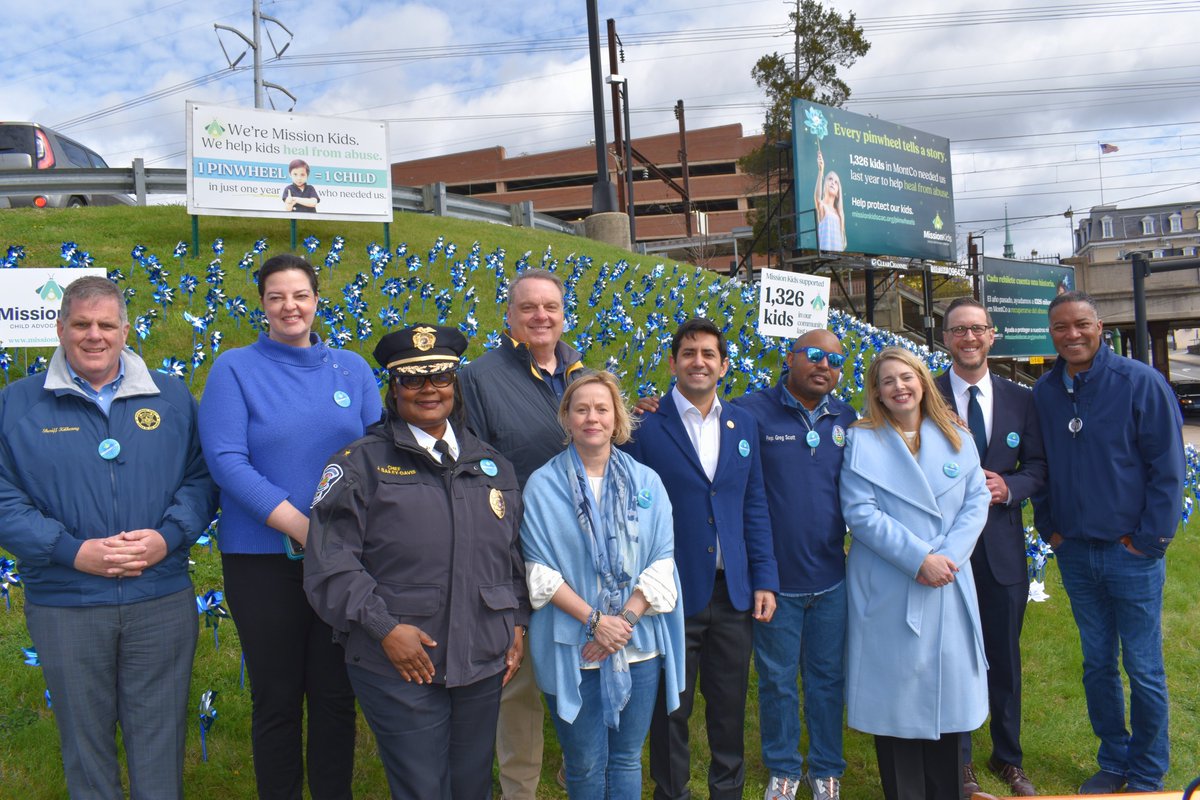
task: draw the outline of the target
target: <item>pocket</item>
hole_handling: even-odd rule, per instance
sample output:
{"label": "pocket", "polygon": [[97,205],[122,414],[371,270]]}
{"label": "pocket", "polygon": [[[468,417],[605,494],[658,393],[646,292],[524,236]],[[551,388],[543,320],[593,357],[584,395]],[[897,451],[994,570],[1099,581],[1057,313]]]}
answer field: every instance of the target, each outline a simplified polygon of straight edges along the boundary
{"label": "pocket", "polygon": [[485,606],[494,611],[515,610],[518,606],[518,601],[511,584],[497,584],[489,586],[480,586],[480,594]]}
{"label": "pocket", "polygon": [[377,591],[384,601],[389,611],[401,617],[428,617],[437,613],[442,605],[442,587],[435,585],[416,585],[379,582]]}
{"label": "pocket", "polygon": [[497,584],[480,587],[480,596],[485,607],[492,612],[483,614],[482,624],[478,627],[471,662],[478,664],[486,664],[504,656],[514,641],[514,612],[518,605],[517,598],[511,584]]}

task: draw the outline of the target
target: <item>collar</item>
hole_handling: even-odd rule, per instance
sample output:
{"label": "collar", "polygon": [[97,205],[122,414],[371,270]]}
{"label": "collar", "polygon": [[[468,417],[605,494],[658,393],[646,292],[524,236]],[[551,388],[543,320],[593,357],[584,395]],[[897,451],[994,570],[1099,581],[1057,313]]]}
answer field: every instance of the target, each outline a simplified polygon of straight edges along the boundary
{"label": "collar", "polygon": [[[582,355],[564,341],[560,339],[556,344],[555,356],[557,364],[555,374],[569,375],[575,371],[583,368]],[[506,333],[501,337],[501,346],[510,351],[526,364],[532,376],[539,381],[544,380],[542,371],[538,365],[527,345],[515,339],[510,334]]]}
{"label": "collar", "polygon": [[719,396],[714,395],[713,403],[710,409],[709,415],[706,417],[700,414],[699,409],[678,390],[677,385],[671,388],[671,394],[681,417],[693,410],[698,417],[703,421],[715,418],[719,419],[723,409]]}
{"label": "collar", "polygon": [[68,360],[64,359],[68,373],[73,383],[88,396],[94,399],[102,396],[106,393],[110,396],[114,395],[119,388],[125,376],[124,360],[118,359],[118,374],[114,379],[97,390],[87,381],[78,375]]}
{"label": "collar", "polygon": [[784,406],[798,410],[805,414],[810,420],[814,421],[828,412],[831,395],[827,393],[812,411],[808,410],[790,391],[786,386],[786,378],[781,378],[779,384],[779,393],[780,401]]}
{"label": "collar", "polygon": [[952,396],[956,398],[966,393],[970,386],[974,385],[978,387],[982,396],[990,398],[992,397],[993,388],[990,371],[987,371],[977,384],[970,384],[953,370],[951,367],[947,372],[948,373]]}
{"label": "collar", "polygon": [[319,366],[329,353],[319,335],[314,332],[310,332],[309,337],[310,347],[297,347],[280,343],[271,339],[267,333],[260,333],[257,341],[254,346],[263,355],[271,360],[291,366],[308,367]]}
{"label": "collar", "polygon": [[[412,434],[417,444],[425,450],[440,464],[442,456],[433,448],[438,439],[425,431],[409,423],[405,423]],[[460,448],[452,424],[447,422],[445,433],[442,438],[449,446],[450,455],[457,461],[460,454]]]}
{"label": "collar", "polygon": [[[132,396],[159,395],[160,391],[144,361],[130,349],[126,348],[120,354],[122,372],[124,376],[114,395],[114,400]],[[54,352],[51,358],[43,388],[56,394],[74,393],[84,397],[88,397],[73,380],[69,365],[60,345]]]}

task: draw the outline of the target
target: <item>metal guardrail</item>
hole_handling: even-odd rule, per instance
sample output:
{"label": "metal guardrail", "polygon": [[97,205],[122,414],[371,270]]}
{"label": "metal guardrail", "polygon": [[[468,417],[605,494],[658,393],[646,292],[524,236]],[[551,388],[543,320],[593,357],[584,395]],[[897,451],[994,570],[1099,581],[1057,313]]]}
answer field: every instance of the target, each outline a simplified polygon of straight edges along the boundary
{"label": "metal guardrail", "polygon": [[[135,159],[132,168],[28,170],[0,171],[0,195],[25,197],[47,194],[130,195],[137,206],[146,205],[149,194],[186,195],[186,170],[176,168],[146,168],[141,159]],[[535,211],[532,200],[510,205],[495,203],[449,193],[444,182],[420,187],[392,187],[392,205],[395,210],[441,216],[578,235],[582,235],[581,224],[562,221],[555,217]]]}

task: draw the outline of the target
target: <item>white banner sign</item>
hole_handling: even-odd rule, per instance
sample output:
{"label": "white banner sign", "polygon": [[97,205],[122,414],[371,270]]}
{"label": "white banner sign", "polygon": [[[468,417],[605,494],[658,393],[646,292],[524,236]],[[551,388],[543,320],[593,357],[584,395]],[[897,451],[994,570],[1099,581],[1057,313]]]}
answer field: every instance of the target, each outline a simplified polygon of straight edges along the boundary
{"label": "white banner sign", "polygon": [[52,268],[26,267],[0,270],[0,335],[0,344],[6,348],[45,347],[57,347],[58,341],[56,324],[65,287],[80,277],[89,276],[106,277],[106,271],[101,268]]}
{"label": "white banner sign", "polygon": [[188,167],[187,174],[187,206],[190,214],[386,222],[392,221],[391,183],[387,125],[381,122],[216,106],[187,102]]}
{"label": "white banner sign", "polygon": [[781,270],[762,269],[760,282],[758,331],[760,335],[794,338],[809,330],[826,327],[828,322],[828,305],[830,289],[830,278]]}

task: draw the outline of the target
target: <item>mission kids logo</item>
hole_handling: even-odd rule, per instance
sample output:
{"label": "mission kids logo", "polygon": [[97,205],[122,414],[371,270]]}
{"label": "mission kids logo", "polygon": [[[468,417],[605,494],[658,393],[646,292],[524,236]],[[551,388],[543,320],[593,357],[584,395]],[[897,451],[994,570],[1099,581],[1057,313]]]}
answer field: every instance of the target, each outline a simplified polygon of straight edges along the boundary
{"label": "mission kids logo", "polygon": [[[60,313],[58,308],[26,308],[18,306],[5,306],[0,308],[0,321],[10,322],[19,321],[56,321]],[[63,288],[51,275],[42,285],[33,289],[33,293],[45,303],[60,303],[64,294]]]}
{"label": "mission kids logo", "polygon": [[934,230],[923,230],[923,238],[927,241],[936,242],[940,244],[950,244],[952,240],[951,234],[941,232],[945,224],[938,212],[935,216],[931,223]]}
{"label": "mission kids logo", "polygon": [[226,133],[226,129],[215,117],[204,129],[206,133],[214,139],[219,139]]}

